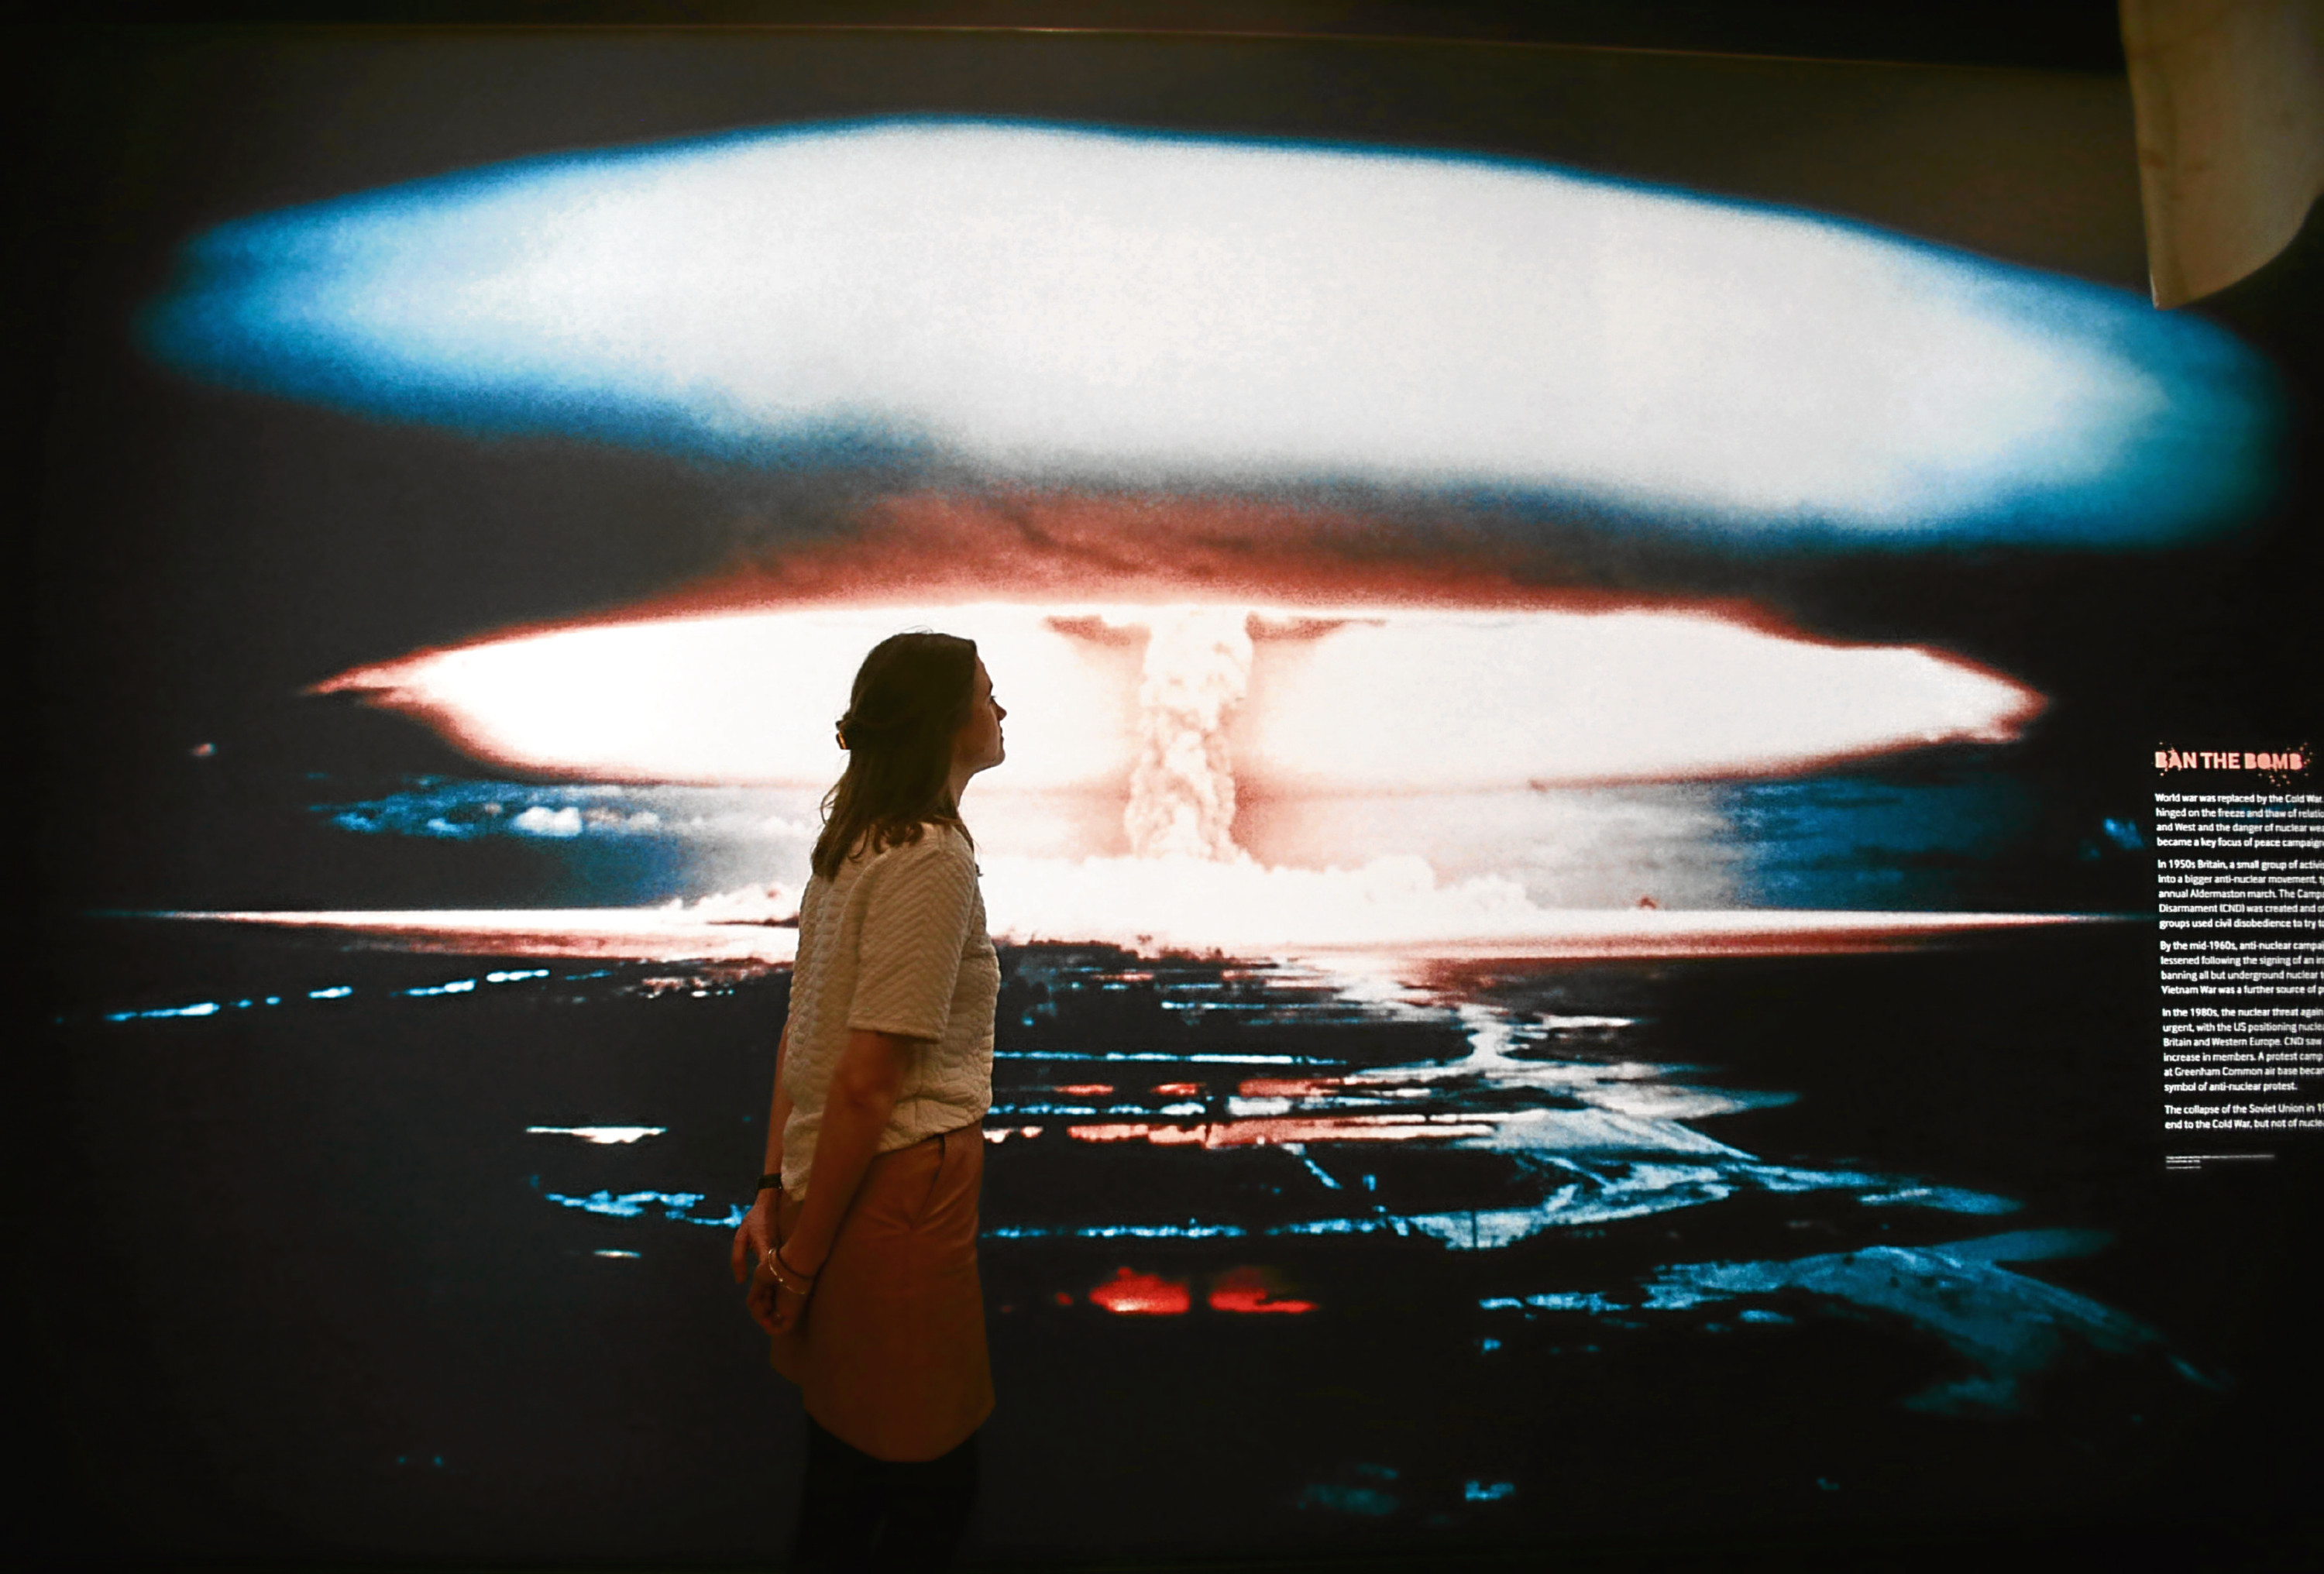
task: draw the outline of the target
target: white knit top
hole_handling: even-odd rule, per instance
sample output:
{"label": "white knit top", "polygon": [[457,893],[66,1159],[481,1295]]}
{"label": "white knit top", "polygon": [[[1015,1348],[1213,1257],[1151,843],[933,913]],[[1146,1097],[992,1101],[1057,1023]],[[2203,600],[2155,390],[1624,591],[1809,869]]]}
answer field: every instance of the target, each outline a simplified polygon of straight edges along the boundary
{"label": "white knit top", "polygon": [[951,826],[927,824],[918,842],[848,859],[835,879],[814,876],[802,895],[783,1074],[793,1107],[783,1137],[782,1184],[794,1198],[804,1198],[832,1075],[853,1029],[868,1029],[922,1041],[905,1069],[901,1090],[877,1150],[885,1153],[982,1119],[990,1106],[994,1011],[1001,976],[970,843]]}

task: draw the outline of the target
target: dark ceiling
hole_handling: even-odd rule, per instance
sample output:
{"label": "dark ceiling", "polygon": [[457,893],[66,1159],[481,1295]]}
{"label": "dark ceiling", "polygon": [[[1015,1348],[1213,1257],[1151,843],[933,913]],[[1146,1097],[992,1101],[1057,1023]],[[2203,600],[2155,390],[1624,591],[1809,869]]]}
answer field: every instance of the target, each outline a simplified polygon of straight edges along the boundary
{"label": "dark ceiling", "polygon": [[[172,25],[598,26],[1020,29],[1250,35],[1419,36],[1485,41],[2118,72],[2124,69],[2116,8],[2109,0],[1947,0],[1906,5],[1887,0],[682,0],[657,5],[631,0],[189,0],[167,10]],[[82,22],[133,24],[161,19],[159,7],[100,4],[77,11]]]}

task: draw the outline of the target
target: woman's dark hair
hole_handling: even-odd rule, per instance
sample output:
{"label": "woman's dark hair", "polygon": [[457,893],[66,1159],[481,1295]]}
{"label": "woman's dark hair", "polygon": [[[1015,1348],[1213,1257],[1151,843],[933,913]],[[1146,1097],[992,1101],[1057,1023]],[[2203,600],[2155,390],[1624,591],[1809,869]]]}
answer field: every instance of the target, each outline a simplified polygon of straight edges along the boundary
{"label": "woman's dark hair", "polygon": [[839,741],[849,756],[845,770],[823,800],[824,826],[810,860],[814,872],[833,879],[860,840],[872,854],[890,847],[918,842],[926,823],[945,824],[968,835],[949,789],[954,736],[968,720],[978,657],[973,641],[937,632],[909,632],[890,636],[871,649],[854,678],[849,708],[838,723]]}

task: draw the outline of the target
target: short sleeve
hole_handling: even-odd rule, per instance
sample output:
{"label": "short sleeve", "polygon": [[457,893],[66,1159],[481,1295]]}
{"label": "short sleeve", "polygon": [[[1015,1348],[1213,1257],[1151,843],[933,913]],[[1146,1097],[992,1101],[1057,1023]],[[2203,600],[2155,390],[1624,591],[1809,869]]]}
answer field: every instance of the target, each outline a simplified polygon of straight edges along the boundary
{"label": "short sleeve", "polygon": [[865,902],[858,940],[858,977],[846,1026],[922,1039],[939,1039],[945,1035],[976,901],[977,873],[972,851],[962,839],[946,830],[931,825],[919,842],[882,853],[880,868],[867,871],[860,888]]}

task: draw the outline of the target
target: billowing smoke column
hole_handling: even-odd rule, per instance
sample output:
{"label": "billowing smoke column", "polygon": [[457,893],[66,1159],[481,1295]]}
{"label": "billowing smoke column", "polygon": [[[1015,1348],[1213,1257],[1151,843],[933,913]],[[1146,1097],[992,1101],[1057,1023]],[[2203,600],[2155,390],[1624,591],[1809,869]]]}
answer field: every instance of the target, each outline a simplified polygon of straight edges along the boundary
{"label": "billowing smoke column", "polygon": [[1132,854],[1142,858],[1183,857],[1223,861],[1245,861],[1231,836],[1237,799],[1224,723],[1248,691],[1253,650],[1246,613],[1240,608],[1211,606],[1160,609],[1151,624],[1139,690],[1139,753],[1130,778],[1130,799],[1123,820]]}

